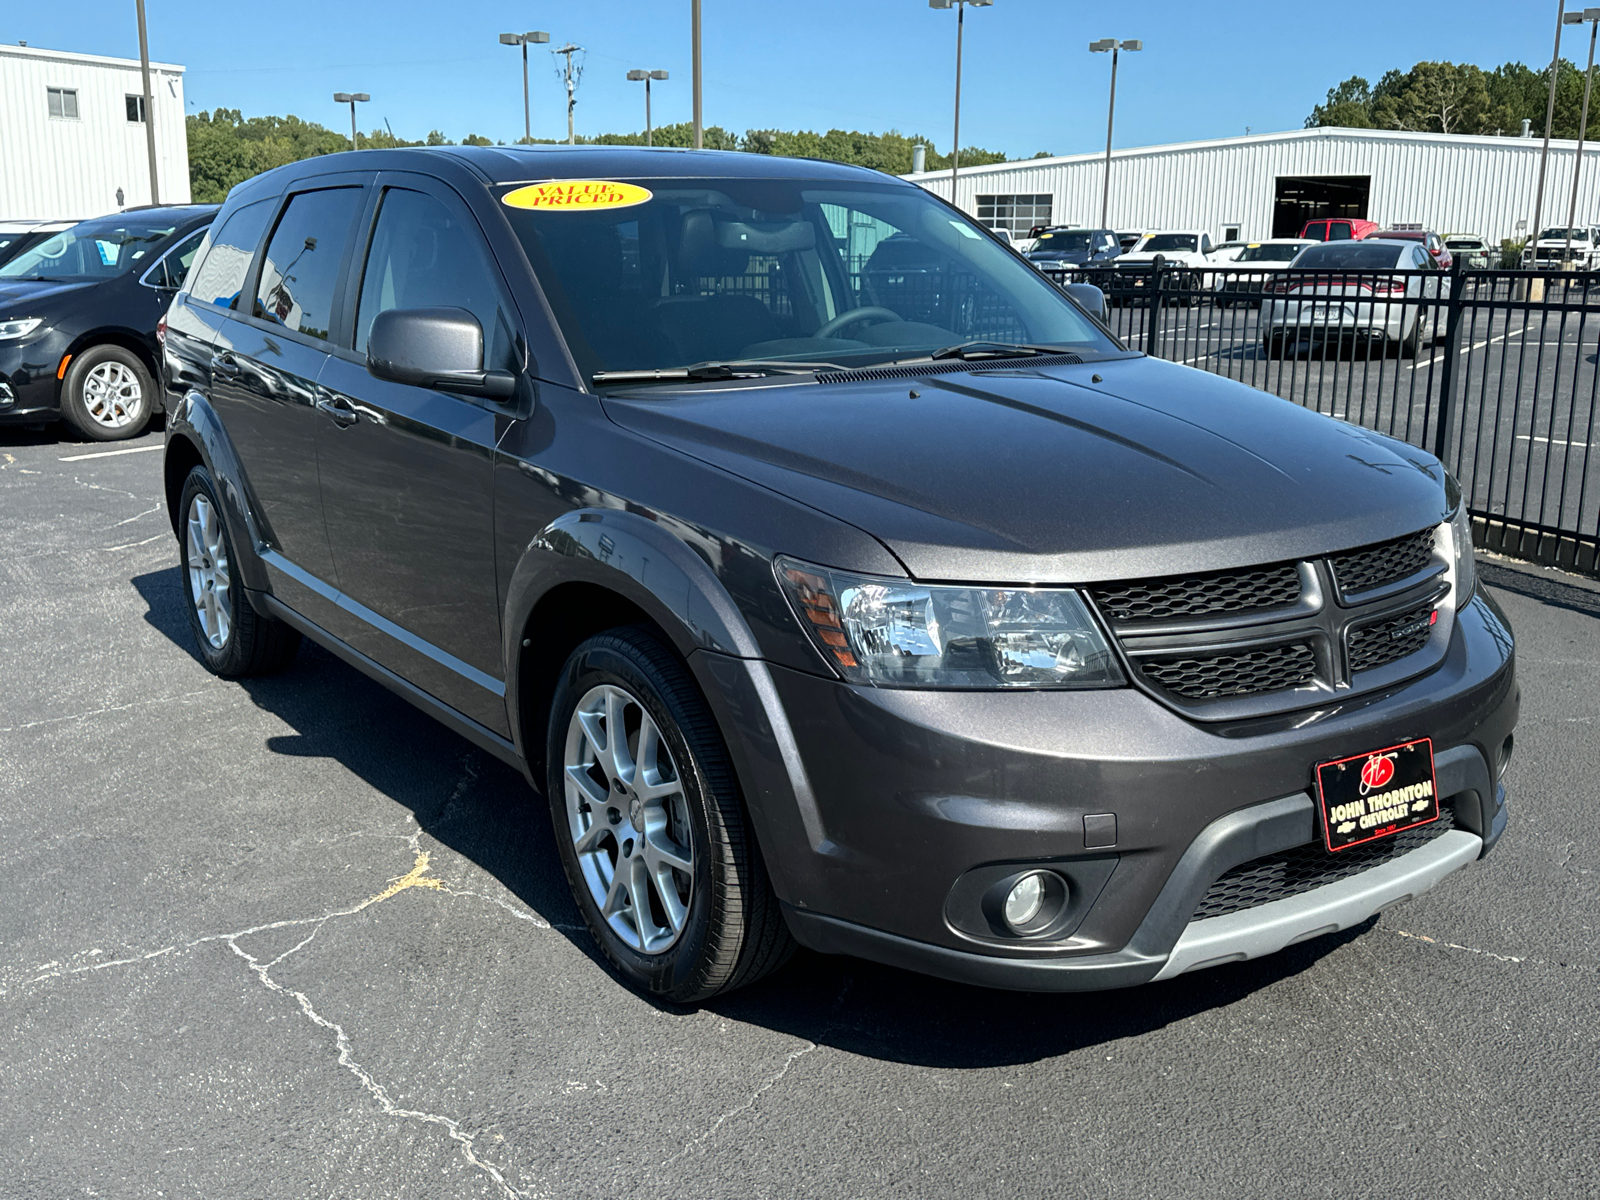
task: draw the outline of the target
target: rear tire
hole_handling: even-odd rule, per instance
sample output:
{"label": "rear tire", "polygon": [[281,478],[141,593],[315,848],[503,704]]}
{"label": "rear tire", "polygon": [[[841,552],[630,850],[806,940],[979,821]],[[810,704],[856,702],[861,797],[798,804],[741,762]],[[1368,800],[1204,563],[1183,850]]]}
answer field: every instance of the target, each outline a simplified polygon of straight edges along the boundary
{"label": "rear tire", "polygon": [[89,347],[74,356],[63,379],[61,410],[63,418],[88,440],[104,442],[132,438],[144,431],[156,404],[155,383],[148,368],[136,354],[118,345],[103,344]]}
{"label": "rear tire", "polygon": [[1420,311],[1414,319],[1410,332],[1399,341],[1399,353],[1401,357],[1415,359],[1419,354],[1423,343],[1422,334],[1423,318]]}
{"label": "rear tire", "polygon": [[196,465],[186,478],[180,501],[179,541],[182,584],[189,622],[199,656],[209,671],[229,679],[274,673],[286,667],[294,657],[302,639],[298,631],[274,619],[257,613],[245,595],[236,567],[237,561],[213,481],[205,467]]}
{"label": "rear tire", "polygon": [[546,740],[547,794],[559,852],[575,901],[604,955],[630,987],[655,998],[688,1005],[753,982],[785,963],[795,947],[770,885],[727,751],[709,708],[680,657],[649,627],[629,625],[592,637],[577,647],[565,663],[554,698]]}
{"label": "rear tire", "polygon": [[1284,352],[1284,339],[1281,333],[1269,332],[1262,337],[1261,347],[1263,356],[1269,359],[1281,358]]}

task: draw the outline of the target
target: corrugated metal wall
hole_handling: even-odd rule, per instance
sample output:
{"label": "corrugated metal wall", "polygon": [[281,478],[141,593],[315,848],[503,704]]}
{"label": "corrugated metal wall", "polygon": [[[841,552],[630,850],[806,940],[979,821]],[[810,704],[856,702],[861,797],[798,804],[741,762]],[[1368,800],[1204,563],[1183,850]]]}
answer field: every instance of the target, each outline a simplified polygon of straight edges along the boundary
{"label": "corrugated metal wall", "polygon": [[[1349,130],[1308,130],[1112,152],[1109,222],[1114,228],[1204,228],[1219,236],[1225,224],[1241,224],[1243,237],[1254,239],[1270,236],[1277,178],[1285,176],[1370,176],[1369,218],[1384,223],[1417,222],[1440,232],[1471,231],[1496,239],[1521,236],[1517,221],[1531,221],[1541,146],[1540,139],[1472,137]],[[1085,155],[960,170],[958,204],[976,214],[978,194],[1051,193],[1055,198],[1055,222],[1090,225],[1099,223],[1104,168],[1103,155]],[[1565,222],[1577,144],[1552,141],[1542,224],[1549,226]],[[1600,146],[1586,146],[1577,217],[1579,223],[1600,223]],[[908,177],[948,199],[950,192],[949,172]]]}
{"label": "corrugated metal wall", "polygon": [[[0,218],[80,219],[117,210],[116,190],[123,189],[124,207],[150,202],[145,125],[127,120],[125,96],[143,94],[139,62],[0,45],[0,188]],[[190,198],[182,67],[153,63],[151,76],[161,201],[188,202]],[[47,88],[77,89],[79,119],[50,118]]]}

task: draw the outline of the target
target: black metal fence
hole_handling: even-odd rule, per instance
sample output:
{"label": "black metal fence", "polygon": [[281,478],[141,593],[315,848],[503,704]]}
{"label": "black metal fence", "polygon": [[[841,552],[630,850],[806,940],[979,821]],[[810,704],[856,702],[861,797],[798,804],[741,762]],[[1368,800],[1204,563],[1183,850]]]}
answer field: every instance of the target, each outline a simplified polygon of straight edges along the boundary
{"label": "black metal fence", "polygon": [[1394,436],[1437,454],[1462,484],[1473,516],[1479,546],[1600,575],[1600,454],[1596,453],[1597,356],[1600,352],[1600,273],[1505,271],[1272,271],[1168,266],[1157,269],[1101,269],[1056,279],[1097,283],[1109,298],[1111,326],[1131,347],[1226,376],[1319,411]]}

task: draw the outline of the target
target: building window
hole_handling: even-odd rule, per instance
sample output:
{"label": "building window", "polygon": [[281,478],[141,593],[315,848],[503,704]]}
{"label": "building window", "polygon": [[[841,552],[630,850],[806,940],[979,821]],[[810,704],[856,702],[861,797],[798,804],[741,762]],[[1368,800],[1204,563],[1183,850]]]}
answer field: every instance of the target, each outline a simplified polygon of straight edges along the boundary
{"label": "building window", "polygon": [[125,98],[126,119],[132,123],[141,123],[145,120],[144,99],[143,95],[127,94]]}
{"label": "building window", "polygon": [[1036,226],[1050,224],[1052,219],[1052,196],[1048,194],[1023,194],[1019,195],[981,195],[977,197],[979,222],[991,228],[1008,230],[1014,238],[1025,237],[1030,229]]}
{"label": "building window", "polygon": [[79,120],[78,94],[76,89],[47,87],[49,114],[51,118],[74,120]]}

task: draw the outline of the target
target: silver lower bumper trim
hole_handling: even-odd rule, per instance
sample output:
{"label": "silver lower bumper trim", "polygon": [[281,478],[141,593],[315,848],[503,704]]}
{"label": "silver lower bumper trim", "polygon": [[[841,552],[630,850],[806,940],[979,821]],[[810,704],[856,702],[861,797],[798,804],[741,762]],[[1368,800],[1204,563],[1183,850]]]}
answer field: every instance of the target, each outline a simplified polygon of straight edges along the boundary
{"label": "silver lower bumper trim", "polygon": [[1155,980],[1168,979],[1188,971],[1269,955],[1292,944],[1359,924],[1381,909],[1425,892],[1447,875],[1478,858],[1483,844],[1479,836],[1459,829],[1445,832],[1429,843],[1401,857],[1351,877],[1296,896],[1219,917],[1189,923]]}

